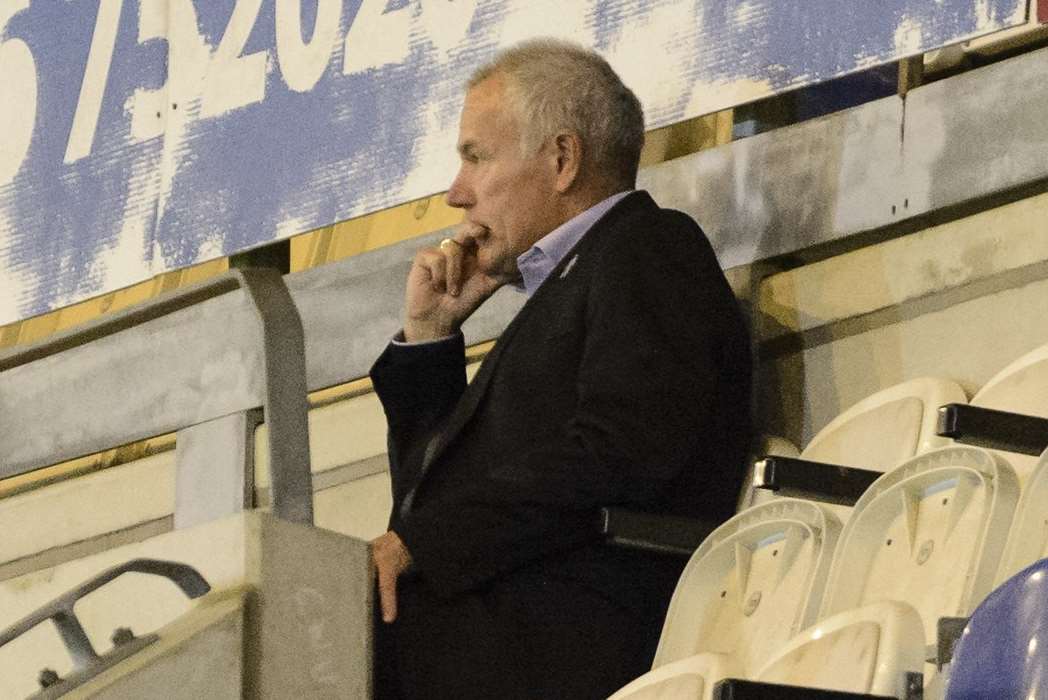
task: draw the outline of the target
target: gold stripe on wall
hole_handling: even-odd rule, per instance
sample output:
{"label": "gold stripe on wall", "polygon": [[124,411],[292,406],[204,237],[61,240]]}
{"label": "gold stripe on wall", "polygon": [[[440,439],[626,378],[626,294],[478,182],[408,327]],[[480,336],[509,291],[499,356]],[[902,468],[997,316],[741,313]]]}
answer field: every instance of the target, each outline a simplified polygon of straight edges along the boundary
{"label": "gold stripe on wall", "polygon": [[189,267],[164,273],[137,284],[74,304],[51,312],[0,327],[0,348],[29,344],[43,339],[51,335],[99,317],[143,302],[163,292],[192,284],[218,275],[228,269],[228,259],[218,259]]}

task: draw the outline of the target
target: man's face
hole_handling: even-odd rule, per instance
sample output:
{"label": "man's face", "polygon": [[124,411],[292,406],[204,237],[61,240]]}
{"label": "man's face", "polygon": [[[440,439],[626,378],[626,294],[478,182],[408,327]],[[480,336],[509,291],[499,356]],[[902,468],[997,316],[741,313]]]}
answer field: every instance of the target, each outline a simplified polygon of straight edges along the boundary
{"label": "man's face", "polygon": [[519,277],[515,259],[559,224],[555,181],[557,162],[548,144],[537,152],[523,157],[520,142],[521,132],[512,108],[505,98],[504,78],[496,75],[474,86],[467,94],[460,121],[458,148],[461,160],[460,169],[447,194],[447,204],[465,210],[465,220],[476,232],[478,267],[488,274],[515,279]]}

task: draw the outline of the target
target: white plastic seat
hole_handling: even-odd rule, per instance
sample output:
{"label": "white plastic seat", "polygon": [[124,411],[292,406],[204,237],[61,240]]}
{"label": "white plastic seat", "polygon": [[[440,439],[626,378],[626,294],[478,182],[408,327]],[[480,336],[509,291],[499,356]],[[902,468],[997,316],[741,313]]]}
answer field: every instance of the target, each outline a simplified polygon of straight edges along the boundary
{"label": "white plastic seat", "polygon": [[788,685],[802,685],[830,690],[898,697],[906,697],[910,673],[921,673],[924,662],[924,641],[922,621],[916,610],[907,604],[893,601],[883,601],[838,614],[806,630],[792,640],[759,671],[755,680]]}
{"label": "white plastic seat", "polygon": [[743,672],[736,657],[732,655],[716,653],[699,653],[658,667],[627,685],[608,700],[657,700],[708,699],[712,697],[712,689],[717,680],[742,676]]}
{"label": "white plastic seat", "polygon": [[[747,658],[736,653],[731,673],[741,677],[781,683],[896,695],[906,673],[921,670],[926,642],[934,640],[939,617],[967,615],[990,590],[1018,499],[1018,481],[1011,467],[999,456],[978,448],[945,447],[910,459],[880,477],[856,503],[851,517],[841,533],[823,592],[818,624],[770,650],[767,646]],[[641,678],[672,689],[671,673],[695,675],[700,659],[689,667],[685,665]],[[635,699],[624,691],[645,689],[637,682],[614,697]],[[709,697],[716,679],[704,678],[704,697]],[[676,660],[671,653],[662,658],[657,654],[655,666]],[[765,653],[765,662],[755,668],[753,661]]]}
{"label": "white plastic seat", "polygon": [[1019,572],[1037,561],[1048,557],[1048,449],[1040,457],[1037,465],[1025,483],[995,582],[999,586]]}
{"label": "white plastic seat", "polygon": [[[818,625],[790,641],[776,658],[760,671],[760,680],[833,689],[874,692],[903,697],[905,673],[921,670],[922,650],[936,639],[939,617],[968,615],[991,588],[1018,499],[1018,480],[1010,466],[999,456],[978,448],[946,447],[912,458],[879,478],[860,498],[842,532],[826,584]],[[889,613],[894,605],[913,613]],[[880,635],[888,635],[892,641],[886,645]],[[934,679],[926,674],[925,685]],[[887,693],[884,684],[896,689]]]}
{"label": "white plastic seat", "polygon": [[752,674],[786,640],[812,623],[819,607],[826,573],[841,527],[836,518],[824,507],[813,502],[791,499],[781,499],[745,510],[722,525],[701,544],[687,564],[673,596],[651,671],[614,694],[614,700],[683,696],[709,697],[715,681],[726,676]]}
{"label": "white plastic seat", "polygon": [[938,617],[967,615],[991,589],[1019,496],[1018,480],[1010,466],[997,455],[975,448],[946,447],[913,458],[877,479],[856,503],[852,516],[843,530],[826,585],[820,619],[880,601],[893,600],[912,604],[923,620],[926,640],[935,640]]}
{"label": "white plastic seat", "polygon": [[[967,395],[955,381],[933,377],[920,377],[884,389],[858,402],[836,417],[816,434],[799,455],[802,459],[884,472],[909,458],[936,448],[949,445],[951,441],[936,434],[938,407],[948,403],[967,403]],[[750,504],[762,503],[775,499],[774,492],[756,488]],[[845,506],[833,506],[832,511],[843,521],[848,519],[850,509]]]}
{"label": "white plastic seat", "polygon": [[839,415],[816,434],[800,454],[803,459],[858,467],[878,471],[887,471],[908,458],[949,444],[950,440],[936,436],[937,408],[948,403],[967,403],[966,392],[955,382],[944,378],[920,377],[886,388],[860,401]]}
{"label": "white plastic seat", "polygon": [[[986,408],[1048,418],[1048,344],[1037,348],[1009,364],[988,381],[971,399],[971,405]],[[999,453],[1004,455],[1019,477],[1020,483],[1024,483],[1033,471],[1038,461],[1037,457],[1003,451]]]}
{"label": "white plastic seat", "polygon": [[[1018,499],[1018,480],[1010,466],[999,456],[978,448],[946,447],[912,458],[877,480],[856,503],[852,516],[842,533],[826,585],[820,619],[825,622],[873,603],[896,601],[913,606],[920,618],[924,632],[911,643],[922,646],[935,641],[939,617],[968,615],[991,589]],[[834,664],[842,674],[861,674],[871,661],[860,654],[849,660],[837,659]],[[893,675],[914,669],[891,666],[899,661],[892,657],[875,661]],[[807,683],[817,685],[823,677],[815,674]],[[933,681],[932,673],[925,677],[926,684]]]}

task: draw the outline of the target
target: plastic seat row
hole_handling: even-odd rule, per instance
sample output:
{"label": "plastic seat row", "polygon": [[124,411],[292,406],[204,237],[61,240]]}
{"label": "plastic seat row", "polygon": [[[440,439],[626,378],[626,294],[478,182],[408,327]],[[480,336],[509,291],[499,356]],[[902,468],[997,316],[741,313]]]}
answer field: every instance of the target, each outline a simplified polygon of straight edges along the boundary
{"label": "plastic seat row", "polygon": [[[801,456],[885,470],[850,509],[793,498],[777,498],[747,509],[715,531],[694,554],[682,576],[669,610],[652,671],[621,690],[613,698],[712,697],[715,682],[727,677],[904,697],[921,686],[921,671],[931,696],[941,692],[934,666],[924,666],[941,617],[967,616],[995,585],[1048,553],[1048,457],[1034,457],[965,446],[940,447],[951,440],[935,435],[939,403],[963,404],[964,392],[947,380],[919,379],[879,393],[843,413],[814,438]],[[972,400],[972,405],[1048,416],[1048,346],[1017,360],[991,380]],[[917,454],[891,469],[890,458]]]}
{"label": "plastic seat row", "polygon": [[788,497],[747,509],[717,529],[689,561],[672,601],[652,671],[614,695],[615,700],[666,697],[712,698],[715,681],[732,677],[903,697],[922,671],[929,686],[935,678],[930,666],[926,668],[927,646],[935,642],[939,618],[967,616],[993,587],[1048,553],[1048,452],[1041,460],[1020,500],[1017,475],[1001,458],[977,447],[947,447],[911,459],[882,476],[858,503],[844,528],[825,505]]}
{"label": "plastic seat row", "polygon": [[1048,345],[1042,346],[1014,361],[987,382],[968,402],[963,389],[950,379],[920,377],[883,390],[853,405],[820,430],[796,459],[787,450],[785,459],[775,456],[757,463],[753,480],[756,487],[743,501],[743,506],[772,499],[771,492],[830,502],[839,516],[846,520],[849,508],[870,483],[883,472],[910,457],[959,441],[988,448],[1005,457],[1023,483],[1028,478],[1048,437],[1048,369]]}

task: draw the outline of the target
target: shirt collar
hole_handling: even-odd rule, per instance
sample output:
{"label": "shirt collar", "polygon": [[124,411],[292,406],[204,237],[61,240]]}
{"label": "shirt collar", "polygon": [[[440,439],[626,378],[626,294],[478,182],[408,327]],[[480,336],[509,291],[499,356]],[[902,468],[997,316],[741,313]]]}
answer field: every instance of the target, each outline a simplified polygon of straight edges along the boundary
{"label": "shirt collar", "polygon": [[564,223],[543,237],[517,258],[517,265],[521,275],[521,280],[512,286],[530,297],[546,279],[552,271],[595,223],[616,204],[634,190],[626,190],[610,196]]}

